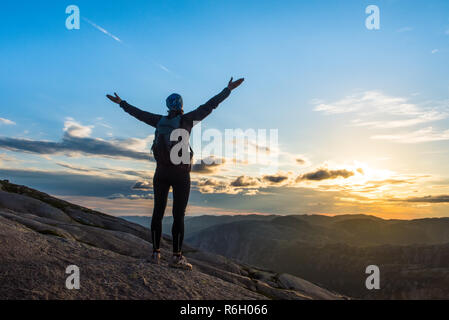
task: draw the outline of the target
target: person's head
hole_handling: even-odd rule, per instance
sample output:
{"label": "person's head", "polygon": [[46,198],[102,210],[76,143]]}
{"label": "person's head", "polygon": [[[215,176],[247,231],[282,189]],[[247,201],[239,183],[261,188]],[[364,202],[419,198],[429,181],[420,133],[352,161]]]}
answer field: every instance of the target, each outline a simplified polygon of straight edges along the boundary
{"label": "person's head", "polygon": [[177,94],[178,93],[174,93],[169,96],[168,96],[166,100],[166,104],[170,114],[182,114],[183,112],[183,101],[181,95]]}

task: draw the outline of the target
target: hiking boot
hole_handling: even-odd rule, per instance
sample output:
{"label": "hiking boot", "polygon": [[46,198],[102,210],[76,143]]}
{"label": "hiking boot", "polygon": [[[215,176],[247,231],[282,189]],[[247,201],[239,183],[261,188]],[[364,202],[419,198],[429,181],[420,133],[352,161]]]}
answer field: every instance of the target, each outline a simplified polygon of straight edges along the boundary
{"label": "hiking boot", "polygon": [[161,256],[160,252],[154,251],[151,257],[151,258],[150,262],[154,264],[160,264]]}
{"label": "hiking boot", "polygon": [[172,258],[172,260],[169,266],[173,268],[176,268],[188,270],[192,270],[192,265],[189,263],[188,263],[186,258],[182,255],[174,255]]}

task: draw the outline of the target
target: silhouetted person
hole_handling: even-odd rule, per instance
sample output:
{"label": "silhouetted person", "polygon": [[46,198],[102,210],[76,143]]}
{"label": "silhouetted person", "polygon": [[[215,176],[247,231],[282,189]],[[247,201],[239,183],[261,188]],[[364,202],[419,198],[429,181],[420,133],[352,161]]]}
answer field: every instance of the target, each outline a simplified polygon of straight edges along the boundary
{"label": "silhouetted person", "polygon": [[[234,81],[232,77],[226,88],[208,101],[191,112],[184,114],[182,97],[175,93],[170,95],[165,101],[168,108],[168,115],[164,116],[143,111],[129,104],[114,93],[115,96],[107,95],[110,100],[118,104],[126,112],[149,125],[156,128],[155,137],[152,148],[157,165],[153,179],[154,205],[151,228],[153,247],[152,262],[160,263],[160,242],[162,231],[162,221],[166,206],[170,186],[173,192],[173,224],[172,228],[173,248],[173,256],[170,266],[187,269],[191,269],[192,265],[188,263],[186,259],[182,254],[182,247],[184,235],[184,218],[190,191],[190,173],[193,153],[189,147],[188,161],[178,162],[172,160],[171,151],[177,141],[170,141],[170,134],[177,129],[184,129],[189,135],[193,126],[206,117],[223,101],[230,95],[231,91],[239,86],[245,80],[242,78]],[[177,156],[184,159],[182,153],[181,149]]]}

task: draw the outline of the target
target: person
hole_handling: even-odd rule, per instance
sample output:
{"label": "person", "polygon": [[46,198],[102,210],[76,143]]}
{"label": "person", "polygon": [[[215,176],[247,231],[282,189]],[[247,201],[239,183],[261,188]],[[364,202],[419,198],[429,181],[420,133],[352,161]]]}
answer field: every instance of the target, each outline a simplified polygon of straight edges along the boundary
{"label": "person", "polygon": [[[231,78],[227,86],[218,94],[191,112],[184,113],[182,96],[175,93],[170,95],[166,100],[166,105],[168,109],[168,115],[164,116],[141,110],[131,105],[117,95],[105,95],[113,102],[119,104],[124,111],[147,124],[156,128],[155,137],[152,148],[153,154],[156,161],[156,169],[153,178],[154,206],[151,227],[151,233],[153,245],[153,252],[151,258],[152,263],[159,264],[161,259],[160,250],[160,243],[162,231],[162,221],[166,207],[169,190],[172,186],[173,200],[173,205],[172,209],[173,219],[172,231],[173,253],[172,259],[169,265],[173,267],[192,270],[192,266],[182,254],[182,247],[184,235],[184,217],[189,197],[191,180],[190,175],[193,152],[189,146],[188,150],[187,161],[173,161],[172,153],[173,147],[178,141],[171,141],[170,136],[174,129],[184,129],[189,135],[194,125],[205,118],[222,102],[230,95],[231,91],[240,86],[245,79],[241,78],[235,81]],[[177,155],[184,159],[182,153],[184,149],[180,149]]]}

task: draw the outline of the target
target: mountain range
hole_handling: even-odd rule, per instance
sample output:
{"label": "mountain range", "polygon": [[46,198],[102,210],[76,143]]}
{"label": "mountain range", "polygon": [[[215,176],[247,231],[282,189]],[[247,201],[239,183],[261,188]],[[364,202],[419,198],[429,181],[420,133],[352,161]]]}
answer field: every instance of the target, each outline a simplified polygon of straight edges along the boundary
{"label": "mountain range", "polygon": [[[246,216],[231,216],[226,218],[209,216],[190,218],[185,227],[193,226],[187,233],[186,242],[198,249],[222,255],[242,262],[256,265],[279,272],[285,272],[306,279],[326,288],[358,299],[449,299],[449,218],[435,218],[408,220],[385,220],[374,216],[364,215],[345,215],[335,216],[313,215],[295,215],[293,216],[265,216],[254,218]],[[367,290],[365,284],[367,276],[366,269],[370,265],[379,266],[381,288],[377,290]]]}

